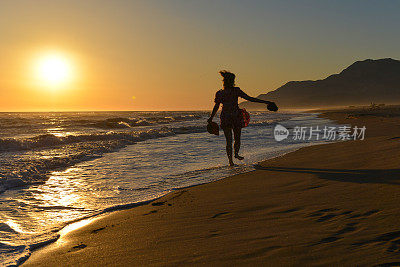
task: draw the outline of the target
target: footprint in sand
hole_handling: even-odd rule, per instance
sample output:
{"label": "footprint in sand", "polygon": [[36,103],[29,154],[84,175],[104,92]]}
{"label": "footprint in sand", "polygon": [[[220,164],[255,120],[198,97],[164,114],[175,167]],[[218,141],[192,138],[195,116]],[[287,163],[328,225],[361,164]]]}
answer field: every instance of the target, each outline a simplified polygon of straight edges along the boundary
{"label": "footprint in sand", "polygon": [[375,267],[387,267],[396,266],[400,266],[400,261],[396,262],[392,262],[386,263],[375,265]]}
{"label": "footprint in sand", "polygon": [[295,207],[297,208],[286,209],[288,210],[276,211],[270,213],[272,214],[282,214],[291,213],[301,210],[301,208]]}
{"label": "footprint in sand", "polygon": [[[326,208],[328,209],[323,209],[315,211],[309,214],[307,217],[321,217],[316,220],[319,222],[327,220],[336,216],[337,215],[333,213],[327,214],[329,215],[324,215],[324,213],[338,210],[334,208]],[[333,215],[335,216],[330,216]]]}
{"label": "footprint in sand", "polygon": [[216,214],[211,217],[212,218],[216,218],[223,215],[231,213],[229,212],[222,212],[217,214]]}
{"label": "footprint in sand", "polygon": [[315,186],[311,186],[306,189],[308,190],[316,189],[322,187],[322,185],[317,185]]}
{"label": "footprint in sand", "polygon": [[[350,210],[344,211],[340,211],[340,209],[332,208],[326,208],[328,209],[323,209],[312,212],[306,217],[317,217],[316,222],[323,222],[328,221],[336,217],[339,217],[346,220],[351,219],[357,219],[357,221],[364,219],[381,211],[379,210],[371,210],[361,213],[353,213],[355,212]],[[393,240],[389,246],[388,251],[400,251],[400,231],[398,232],[388,233],[384,235],[378,237],[373,240],[359,242],[352,245],[357,245],[361,246],[373,242],[379,242]],[[359,223],[354,221],[346,224],[346,226],[329,236],[320,240],[314,245],[330,243],[334,242],[345,237],[345,235],[353,232],[357,231],[356,225]]]}
{"label": "footprint in sand", "polygon": [[159,212],[157,210],[153,210],[147,213],[143,214],[143,216],[153,214]]}
{"label": "footprint in sand", "polygon": [[337,214],[331,213],[326,215],[325,215],[317,219],[317,222],[323,222],[331,219],[337,216]]}
{"label": "footprint in sand", "polygon": [[[320,217],[315,221],[319,222],[323,222],[331,219],[337,216],[346,215],[350,215],[346,217],[350,219],[358,218],[367,217],[377,213],[381,211],[379,210],[371,210],[364,213],[353,213],[355,212],[350,210],[341,212],[340,213],[338,209],[332,208],[326,208],[328,209],[323,209],[316,211],[313,212],[308,215],[308,217]],[[338,211],[339,212],[332,212],[334,211]],[[331,212],[327,214],[326,215],[327,212]]]}
{"label": "footprint in sand", "polygon": [[91,233],[95,234],[102,230],[103,230],[108,226],[104,226],[106,227],[102,227],[97,229],[92,230]]}
{"label": "footprint in sand", "polygon": [[154,202],[150,204],[153,206],[160,206],[164,205],[166,201],[161,201],[159,202]]}
{"label": "footprint in sand", "polygon": [[72,249],[67,252],[73,252],[78,251],[87,247],[87,245],[86,245],[82,243],[78,245],[72,247]]}
{"label": "footprint in sand", "polygon": [[353,244],[353,245],[357,246],[361,246],[376,243],[386,243],[389,245],[387,249],[388,252],[394,252],[399,253],[400,251],[400,231],[392,231],[394,232],[390,232],[379,235],[373,239],[361,241]]}
{"label": "footprint in sand", "polygon": [[354,214],[348,218],[354,218],[367,217],[371,215],[379,212],[379,210],[372,210],[368,211],[364,213],[360,213]]}
{"label": "footprint in sand", "polygon": [[353,232],[357,230],[355,226],[358,224],[356,223],[348,223],[345,227],[341,229],[332,235],[328,237],[322,239],[316,244],[321,244],[334,242],[338,240],[343,238],[343,235],[348,233]]}

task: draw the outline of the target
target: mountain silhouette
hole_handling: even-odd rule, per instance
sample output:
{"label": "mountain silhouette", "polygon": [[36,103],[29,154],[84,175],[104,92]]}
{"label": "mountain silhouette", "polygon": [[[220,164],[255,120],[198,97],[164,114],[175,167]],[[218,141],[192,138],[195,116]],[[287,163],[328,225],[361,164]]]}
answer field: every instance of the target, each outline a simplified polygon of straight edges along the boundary
{"label": "mountain silhouette", "polygon": [[[392,104],[400,102],[400,61],[389,58],[375,60],[369,59],[362,61],[357,61],[338,74],[332,75],[322,80],[310,81],[291,81],[273,91],[258,96],[259,99],[274,101],[281,107],[286,108],[304,108],[315,107],[342,106],[378,103]],[[246,101],[239,105],[248,109],[254,109],[265,110],[265,105]]]}

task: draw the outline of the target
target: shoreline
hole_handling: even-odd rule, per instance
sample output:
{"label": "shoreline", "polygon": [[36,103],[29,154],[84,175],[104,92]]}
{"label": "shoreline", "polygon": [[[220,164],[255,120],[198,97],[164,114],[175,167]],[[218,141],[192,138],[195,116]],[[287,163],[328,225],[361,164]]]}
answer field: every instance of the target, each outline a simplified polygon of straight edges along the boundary
{"label": "shoreline", "polygon": [[[42,264],[46,265],[46,261],[47,259],[47,264],[56,263],[44,255],[52,255],[58,257],[62,262],[67,263],[65,260],[73,256],[74,259],[79,260],[70,263],[83,263],[80,259],[89,260],[84,262],[90,265],[90,259],[93,257],[93,253],[88,252],[89,245],[81,246],[79,244],[72,246],[78,240],[82,240],[82,242],[86,242],[87,229],[96,228],[91,230],[102,229],[95,232],[97,238],[101,232],[108,232],[102,230],[112,230],[113,226],[112,221],[117,222],[123,217],[125,217],[125,221],[127,216],[133,220],[132,224],[138,224],[143,226],[143,222],[136,222],[132,214],[146,216],[141,218],[146,218],[157,217],[160,221],[160,214],[166,211],[169,207],[173,207],[181,205],[184,210],[188,208],[186,203],[179,203],[178,199],[183,198],[181,195],[185,195],[198,191],[209,191],[213,189],[218,191],[218,185],[223,184],[225,185],[233,180],[240,180],[244,177],[248,177],[261,176],[265,175],[265,172],[272,172],[277,170],[270,170],[260,169],[246,173],[224,178],[214,182],[190,187],[187,189],[180,189],[174,192],[169,193],[156,200],[154,200],[147,204],[137,207],[121,211],[114,212],[110,214],[107,214],[103,217],[90,224],[70,232],[64,236],[61,236],[59,240],[51,244],[36,250],[33,252],[31,257],[24,263],[25,265],[34,264]],[[295,161],[292,156],[295,154],[304,154],[304,150],[321,150],[314,147],[323,147],[314,145],[305,147],[276,158],[264,161],[260,164],[262,168],[265,168],[265,164],[270,164],[276,162],[285,161],[289,158],[292,158],[292,162]],[[266,252],[277,250],[279,255],[279,250],[281,250],[283,246],[276,246],[277,248],[264,249],[265,253],[260,253],[261,258],[256,255],[253,257],[251,253],[245,258],[251,261],[255,260],[256,262],[262,259],[270,259],[266,262],[275,262],[274,257],[270,257],[276,252],[270,254]],[[211,216],[212,219],[223,219],[229,221],[234,219],[233,213],[222,211]],[[295,208],[274,212],[276,217],[284,216],[284,214],[297,213],[300,209],[295,207]],[[190,263],[219,262],[221,261],[209,260],[203,261],[202,258],[192,261],[186,258],[182,263]],[[210,230],[209,239],[219,236],[218,231],[213,234]],[[103,227],[95,228],[100,224],[101,224],[107,221],[108,225],[101,229]],[[76,251],[68,252],[67,247],[72,248],[77,247]],[[125,258],[119,261],[120,264],[130,262]],[[336,121],[345,120],[348,124],[349,121],[339,116]],[[204,224],[209,226],[210,222],[201,223],[197,222],[204,227]],[[338,143],[334,143],[330,144],[325,144],[324,147],[333,145],[337,145]],[[249,248],[243,248],[236,251],[244,251],[249,250]],[[192,201],[200,201],[205,199],[194,198]],[[118,237],[118,231],[112,234],[115,238]],[[329,114],[328,117],[331,118],[337,116],[334,114]],[[104,244],[104,239],[99,241],[98,245]],[[155,261],[154,264],[161,264],[163,261]],[[158,248],[158,253],[163,248],[168,250],[166,247]],[[176,261],[167,261],[167,263],[176,263]],[[190,215],[191,222],[195,219]],[[271,206],[270,209],[274,210],[276,207]],[[175,215],[181,215],[183,214],[175,212]],[[150,263],[147,261],[143,261],[140,263]],[[373,133],[372,136],[367,138],[375,138]],[[235,202],[236,197],[231,200]],[[190,231],[185,233],[191,235]],[[326,117],[326,113],[321,115]],[[210,208],[217,208],[213,205],[214,207],[210,206]],[[251,205],[255,203],[246,203]],[[174,226],[170,225],[168,226],[174,228]],[[344,144],[339,143],[342,147]],[[134,263],[138,264],[139,260]],[[204,194],[208,195],[211,193],[206,193]],[[179,222],[185,224],[184,221]],[[130,234],[138,234],[134,233],[130,232]],[[168,213],[163,215],[168,216]],[[62,245],[57,244],[55,243],[61,243]],[[245,259],[238,259],[243,261]],[[152,223],[154,223],[154,218],[153,219]],[[186,242],[190,243],[187,239]],[[252,190],[256,190],[253,187]],[[268,210],[268,207],[264,208]],[[263,208],[259,209],[263,211]],[[199,243],[199,240],[195,241]]]}
{"label": "shoreline", "polygon": [[[109,215],[113,212],[117,212],[138,207],[139,206],[150,204],[155,201],[161,198],[178,190],[181,190],[214,182],[215,181],[209,181],[187,186],[172,189],[166,192],[161,193],[155,196],[154,198],[137,202],[133,202],[109,207],[102,210],[99,210],[94,213],[90,215],[86,215],[80,218],[75,219],[68,222],[63,223],[63,225],[58,228],[57,232],[56,232],[58,236],[53,237],[50,239],[43,242],[34,243],[30,245],[33,249],[28,249],[30,254],[35,252],[55,242],[62,237],[66,233],[65,229],[69,229],[71,228],[75,229],[74,225],[81,225],[82,221],[92,221],[96,220],[101,217]],[[229,174],[226,176],[217,179],[217,181],[225,179],[238,174],[249,173],[256,170],[253,166],[263,161],[268,160],[286,155],[304,147],[323,144],[325,143],[298,143],[299,147],[293,147],[289,149],[285,149],[279,150],[276,155],[266,157],[257,162],[257,161],[250,164],[240,164],[235,167],[236,174]],[[23,255],[16,261],[19,265],[25,262],[30,256]],[[317,115],[317,112],[312,114]],[[215,166],[210,169],[216,168]],[[303,112],[298,114],[304,114]]]}
{"label": "shoreline", "polygon": [[[66,150],[68,150],[68,145],[65,150],[62,145],[59,150],[57,145],[55,148],[56,152],[54,153],[55,157],[46,157],[42,159],[40,156],[38,161],[34,160],[28,162],[33,166],[37,165],[42,166],[49,170],[56,166],[56,171],[62,173],[57,173],[54,178],[52,172],[47,175],[43,174],[39,180],[46,181],[33,186],[32,190],[39,189],[40,193],[37,199],[29,199],[30,186],[27,194],[18,195],[20,190],[24,192],[23,188],[16,187],[2,196],[10,196],[12,200],[21,200],[24,204],[25,196],[29,207],[14,214],[10,213],[9,219],[17,222],[21,229],[28,229],[7,238],[7,233],[3,234],[11,246],[9,250],[7,246],[3,251],[0,262],[13,262],[27,254],[32,250],[28,248],[36,248],[45,240],[53,239],[53,236],[57,236],[57,231],[72,221],[76,221],[77,218],[81,219],[86,218],[89,214],[93,216],[106,207],[129,203],[134,203],[153,198],[163,195],[170,189],[202,182],[229,176],[236,172],[242,172],[246,168],[239,167],[240,171],[234,171],[224,164],[226,156],[223,150],[220,150],[219,144],[224,142],[224,138],[219,140],[214,138],[208,145],[211,137],[208,133],[193,133],[190,129],[189,135],[183,134],[178,137],[171,136],[157,137],[158,140],[152,140],[141,143],[139,142],[133,146],[128,146],[117,153],[105,154],[96,154],[95,159],[91,159],[91,163],[95,163],[88,168],[86,166],[91,164],[81,163],[78,161],[69,161],[70,156],[62,157],[60,161],[57,156],[58,151]],[[106,181],[109,185],[109,178],[98,176],[97,173],[106,170],[108,163],[112,163],[114,159],[120,159],[124,162],[124,158],[129,158],[129,149],[134,150],[140,150],[149,156],[140,159],[140,162],[146,161],[152,165],[151,155],[160,156],[165,146],[157,145],[157,143],[169,145],[170,140],[179,140],[174,144],[175,150],[171,149],[166,155],[176,156],[174,160],[169,161],[182,165],[182,168],[176,169],[173,164],[168,164],[170,156],[166,157],[164,163],[155,162],[154,167],[149,168],[146,172],[145,163],[139,166],[139,170],[127,168],[126,176],[121,174],[115,180],[118,185],[114,186],[114,184],[109,187],[107,185],[98,187],[100,190],[95,189],[93,196],[94,202],[90,197],[83,199],[85,203],[80,203],[75,200],[80,199],[79,195],[84,195],[85,188],[79,188],[76,182],[80,172],[79,167],[85,165],[83,172],[92,174],[93,180]],[[188,159],[179,161],[180,151],[186,153],[185,140],[186,138],[190,139],[194,136],[196,146],[202,146],[207,150],[201,151],[200,149],[198,154],[206,153],[211,156],[209,158],[200,156],[201,161]],[[269,132],[269,127],[263,126],[275,120],[283,120],[294,115],[275,115],[264,112],[267,115],[261,114],[257,114],[254,121],[258,123],[256,125],[260,129],[264,129],[264,133]],[[69,175],[67,169],[60,167],[60,164],[67,161],[77,167],[76,172],[72,167],[72,176],[69,182],[63,182],[55,187],[53,182],[60,182],[64,176]],[[69,201],[62,203],[59,199],[61,191],[78,192],[77,197],[73,198]],[[159,180],[160,184],[154,183],[149,188],[139,186],[141,182],[136,182],[136,178],[146,180]],[[194,127],[203,127],[197,117],[196,112],[187,117],[196,118],[188,124]],[[120,161],[115,161],[112,170],[105,175],[109,176],[114,176],[120,168]],[[207,153],[210,144],[217,148],[217,152],[223,152],[218,155],[212,153]],[[35,208],[36,206],[40,207],[34,213],[28,216],[24,215],[29,212],[29,208]],[[44,218],[50,218],[42,224],[36,224],[34,220]],[[82,151],[86,153],[86,142],[81,143],[84,149],[80,149],[80,142],[76,151]],[[117,196],[115,197],[110,197],[111,201],[107,199],[101,201],[104,191],[106,195]],[[25,180],[28,185],[31,177],[38,177],[29,174]],[[5,211],[13,211],[12,206],[8,207],[5,201]],[[83,185],[90,189],[95,183],[88,183]],[[267,157],[273,154],[277,154],[276,151],[267,151]],[[46,195],[47,200],[40,200],[40,194]],[[47,162],[49,160],[58,164],[42,164],[42,162]],[[128,182],[128,186],[124,187],[123,180],[125,177]],[[248,163],[255,161],[253,158],[247,157]],[[48,190],[47,188],[50,183],[55,190]],[[254,128],[247,128],[251,131],[258,130],[255,126]],[[38,173],[42,172],[42,168],[36,168]],[[99,198],[100,202],[105,204],[96,205]],[[258,154],[263,154],[262,151],[253,150],[253,152],[261,152]],[[166,114],[156,115],[163,118]],[[161,153],[157,153],[159,147],[161,147]],[[55,200],[53,203],[49,199],[49,197]],[[69,155],[75,155],[73,150]],[[33,156],[41,154],[34,152]],[[208,160],[215,157],[215,161]],[[133,161],[130,165],[137,165]],[[123,155],[124,151],[128,151],[127,154]],[[157,190],[152,189],[155,184],[154,188],[158,187]],[[119,195],[124,195],[120,200]],[[211,168],[208,166],[214,166],[217,168]],[[170,182],[164,184],[164,180]],[[131,190],[132,194],[125,189]],[[55,219],[51,218],[54,213]],[[85,205],[88,203],[95,203],[94,204]],[[48,232],[46,229],[50,228],[50,224],[51,228]],[[7,161],[7,157],[2,161]],[[186,166],[187,162],[191,166]],[[252,166],[252,164],[247,164],[247,166]],[[68,216],[69,212],[73,216]],[[204,138],[197,139],[199,136]],[[96,195],[100,196],[97,200]],[[264,146],[268,148],[269,144]],[[67,216],[61,216],[65,213]],[[248,152],[252,152],[249,148]],[[139,185],[136,188],[135,184]],[[52,195],[47,195],[49,192]],[[202,121],[204,125],[204,120],[200,120]],[[114,155],[121,155],[119,157]],[[163,169],[159,170],[161,166]],[[151,192],[147,194],[148,190]],[[176,116],[182,116],[178,114]],[[102,118],[100,121],[104,121]],[[103,146],[97,146],[100,148]],[[193,155],[197,155],[195,152]],[[135,157],[133,153],[133,158]],[[69,211],[71,207],[71,212]]]}
{"label": "shoreline", "polygon": [[[31,246],[35,247],[29,252],[32,253],[28,256],[24,256],[17,261],[17,265],[22,265],[29,259],[31,254],[34,253],[39,252],[47,246],[49,246],[56,242],[64,236],[70,232],[76,230],[102,218],[110,215],[115,212],[133,209],[145,205],[149,205],[153,202],[155,202],[160,199],[174,193],[174,192],[191,188],[204,185],[229,178],[241,174],[248,174],[252,172],[258,170],[254,166],[253,169],[220,178],[218,180],[205,182],[198,184],[177,188],[175,188],[164,194],[159,195],[152,199],[113,206],[106,208],[91,215],[88,215],[65,223],[57,232],[58,236]],[[307,143],[307,145],[292,149],[285,152],[281,154],[264,159],[257,163],[253,166],[259,165],[259,163],[279,157],[281,157],[305,147],[321,145],[326,143]]]}

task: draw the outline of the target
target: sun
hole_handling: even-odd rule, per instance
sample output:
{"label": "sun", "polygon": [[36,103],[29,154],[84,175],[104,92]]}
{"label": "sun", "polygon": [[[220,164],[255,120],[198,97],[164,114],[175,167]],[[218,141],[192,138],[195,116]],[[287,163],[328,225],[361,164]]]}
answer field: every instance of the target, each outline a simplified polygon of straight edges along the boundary
{"label": "sun", "polygon": [[35,66],[36,73],[36,77],[39,83],[44,86],[48,86],[54,88],[58,88],[67,84],[72,80],[72,66],[71,62],[68,57],[62,54],[56,53],[49,53],[40,56],[37,60]]}

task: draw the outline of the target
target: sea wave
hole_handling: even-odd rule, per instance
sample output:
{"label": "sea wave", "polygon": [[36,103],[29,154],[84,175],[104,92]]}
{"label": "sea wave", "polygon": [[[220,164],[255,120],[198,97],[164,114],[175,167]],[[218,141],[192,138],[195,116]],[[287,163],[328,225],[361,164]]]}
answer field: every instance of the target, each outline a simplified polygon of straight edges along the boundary
{"label": "sea wave", "polygon": [[49,235],[47,234],[40,235],[34,239],[33,239],[26,244],[15,245],[4,242],[0,242],[0,264],[3,266],[18,266],[28,259],[32,252],[34,250],[56,241],[61,236],[57,233],[53,233]]}
{"label": "sea wave", "polygon": [[[170,136],[178,134],[205,132],[205,126],[194,126],[192,127],[163,128],[137,132],[125,133],[119,133],[111,132],[103,134],[94,134],[60,137],[48,134],[26,139],[19,140],[15,139],[0,139],[0,152],[6,153],[10,153],[23,150],[42,152],[43,156],[30,157],[29,155],[16,160],[12,157],[4,157],[1,162],[0,167],[0,193],[12,188],[25,186],[33,184],[42,183],[47,179],[49,172],[69,167],[81,162],[93,159],[102,155],[102,154],[116,151],[126,146],[145,140]],[[4,161],[8,158],[10,161]]]}
{"label": "sea wave", "polygon": [[134,118],[128,118],[122,117],[110,118],[93,122],[94,121],[77,121],[80,126],[86,127],[90,127],[104,129],[121,129],[132,128],[140,126],[147,126],[161,124],[167,124],[175,122],[189,121],[204,118],[200,115],[192,115],[161,116],[156,117]]}
{"label": "sea wave", "polygon": [[151,116],[151,114],[147,114],[147,116],[127,117],[115,117],[99,119],[90,117],[76,118],[60,117],[56,119],[47,117],[22,118],[18,117],[12,117],[0,118],[0,127],[5,129],[20,128],[24,128],[28,129],[33,128],[38,129],[50,126],[55,126],[65,128],[72,127],[77,128],[114,129],[127,129],[142,126],[147,126],[167,124],[178,122],[192,121],[206,118],[205,115],[200,113],[201,114],[167,114],[156,116]]}
{"label": "sea wave", "polygon": [[[119,140],[128,144],[133,142],[137,142],[150,139],[168,136],[176,134],[185,134],[206,132],[206,125],[198,125],[196,126],[164,127],[155,129],[127,132],[115,132],[111,131],[106,133],[85,134],[75,135],[57,136],[53,134],[42,134],[34,137],[22,139],[10,138],[0,138],[0,153],[3,152],[29,150],[44,148],[50,148],[63,145],[82,142]],[[112,121],[103,121],[103,126],[108,125],[108,123],[116,123],[121,126],[110,126],[110,128],[124,128],[129,127],[124,124],[120,124],[124,121],[127,125],[129,119],[125,119],[121,122],[121,117]],[[266,126],[277,122],[279,120],[273,120],[258,121],[250,123],[250,127],[262,126]]]}
{"label": "sea wave", "polygon": [[[197,126],[165,127],[149,130],[126,132],[113,132],[77,135],[59,136],[47,134],[25,139],[16,139],[12,138],[0,139],[0,153],[19,153],[23,152],[28,155],[17,159],[8,156],[0,160],[0,193],[12,188],[20,187],[45,182],[51,171],[68,168],[78,163],[100,157],[105,153],[114,152],[126,146],[150,139],[166,137],[181,134],[201,133],[206,132],[206,125],[199,125]],[[253,122],[250,126],[255,127],[269,125],[277,121],[275,120]],[[35,157],[30,156],[32,153],[36,153]],[[37,153],[43,155],[38,157]]]}
{"label": "sea wave", "polygon": [[89,134],[58,136],[51,134],[44,134],[29,138],[22,139],[8,138],[0,138],[0,152],[18,151],[45,148],[50,148],[58,146],[82,142],[105,141],[109,141],[118,140],[127,144],[155,138],[168,136],[176,134],[189,133],[205,132],[206,130],[205,126],[189,126],[187,127],[165,127],[154,129],[140,131],[124,132],[113,132]]}

